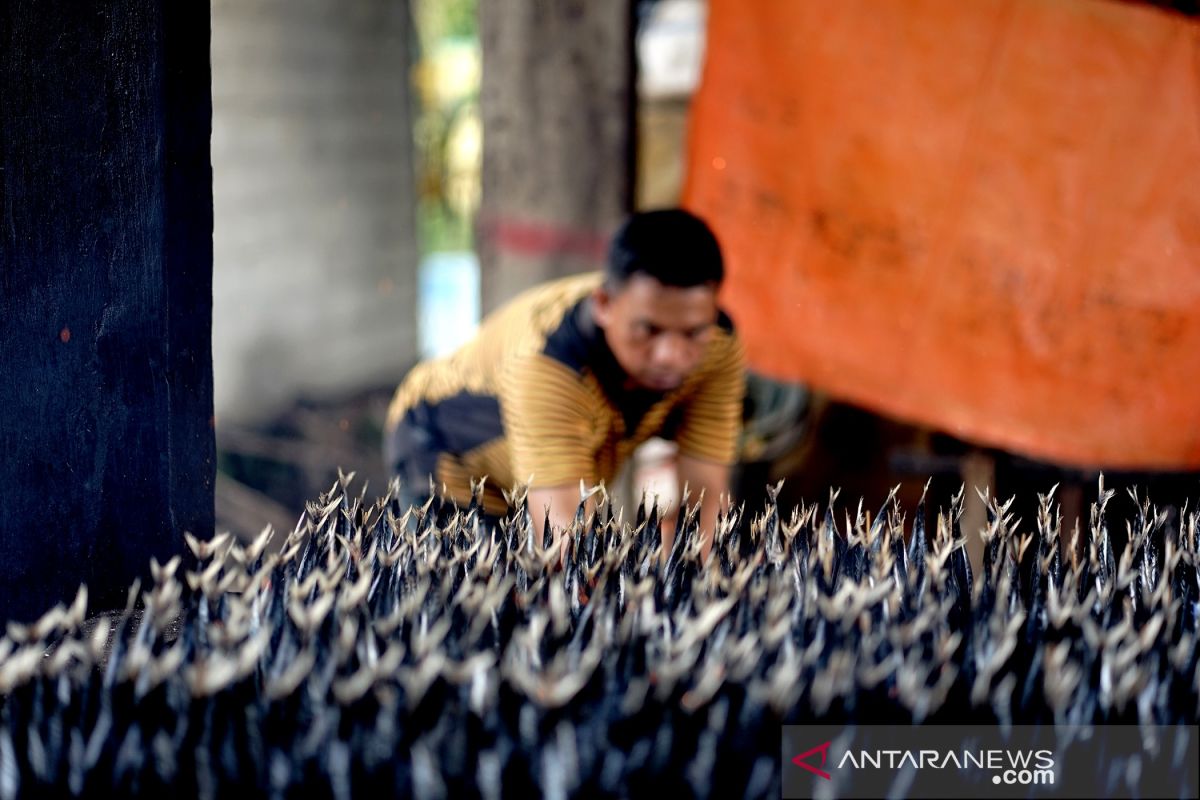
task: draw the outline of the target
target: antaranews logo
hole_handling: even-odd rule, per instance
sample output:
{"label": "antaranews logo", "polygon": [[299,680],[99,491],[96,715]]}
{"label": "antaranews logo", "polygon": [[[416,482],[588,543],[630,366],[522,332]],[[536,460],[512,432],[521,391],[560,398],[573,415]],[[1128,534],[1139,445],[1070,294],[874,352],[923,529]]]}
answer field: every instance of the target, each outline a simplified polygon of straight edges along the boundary
{"label": "antaranews logo", "polygon": [[792,758],[792,763],[821,777],[827,780],[831,780],[831,774],[808,763],[807,759],[819,753],[821,767],[826,763],[828,749],[831,745],[831,741],[827,741],[822,744],[808,750]]}
{"label": "antaranews logo", "polygon": [[1053,785],[1055,780],[1055,764],[1053,752],[1048,749],[981,749],[959,748],[955,749],[939,749],[901,750],[897,749],[847,750],[836,764],[838,768],[849,766],[855,769],[898,770],[909,768],[919,770],[939,770],[952,769],[961,771],[975,769],[992,771],[991,783],[1010,785]]}
{"label": "antaranews logo", "polygon": [[[834,768],[862,770],[943,769],[977,769],[993,771],[992,784],[1021,785],[1054,785],[1055,764],[1052,750],[1045,749],[1031,750],[975,749],[943,749],[902,750],[898,749],[847,749],[839,757]],[[821,768],[825,766],[832,741],[827,741],[793,757],[792,763],[826,780],[833,780],[830,773],[813,765],[810,760],[819,756]]]}
{"label": "antaranews logo", "polygon": [[[926,789],[935,788],[940,796],[962,796],[990,784],[999,787],[1051,788],[1056,785],[1058,777],[1054,752],[1046,747],[998,747],[979,741],[935,742],[911,735],[880,740],[854,742],[849,737],[833,736],[800,752],[795,739],[791,741],[790,780],[784,781],[803,796],[823,795],[829,791],[821,788],[827,780],[836,783],[836,795],[851,789],[851,796],[874,796],[872,790],[885,793],[888,786],[915,783]],[[909,747],[888,746],[901,741]]]}
{"label": "antaranews logo", "polygon": [[1060,800],[1080,800],[1097,797],[1196,796],[1197,766],[1200,762],[1200,726],[1111,726],[879,725],[783,725],[780,759],[782,797],[791,799],[836,797],[848,800],[902,795],[935,798],[1023,798],[1052,795]]}

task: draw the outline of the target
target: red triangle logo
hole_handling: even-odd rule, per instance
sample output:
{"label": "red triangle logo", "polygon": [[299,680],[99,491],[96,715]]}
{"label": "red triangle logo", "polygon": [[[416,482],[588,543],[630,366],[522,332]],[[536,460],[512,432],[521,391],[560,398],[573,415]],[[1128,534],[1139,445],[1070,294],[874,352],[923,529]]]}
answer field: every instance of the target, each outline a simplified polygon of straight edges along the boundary
{"label": "red triangle logo", "polygon": [[827,780],[831,780],[831,774],[808,763],[804,760],[817,753],[820,753],[820,765],[824,766],[827,756],[827,752],[832,742],[828,741],[796,756],[792,759],[792,763],[809,771]]}

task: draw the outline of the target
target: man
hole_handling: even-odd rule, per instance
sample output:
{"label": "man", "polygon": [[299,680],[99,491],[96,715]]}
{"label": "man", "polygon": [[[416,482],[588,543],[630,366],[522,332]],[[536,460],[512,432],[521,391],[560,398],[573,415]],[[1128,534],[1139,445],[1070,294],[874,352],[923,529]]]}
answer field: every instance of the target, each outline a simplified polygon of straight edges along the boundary
{"label": "man", "polygon": [[606,271],[563,278],[529,289],[487,317],[472,340],[451,356],[418,364],[399,387],[388,410],[385,449],[389,468],[416,492],[427,486],[430,473],[461,506],[470,500],[470,478],[488,476],[483,507],[492,516],[507,512],[501,490],[529,479],[528,506],[540,526],[546,507],[556,536],[571,523],[579,502],[579,483],[610,482],[638,446],[654,435],[675,440],[679,447],[678,478],[689,485],[693,500],[703,488],[702,553],[707,556],[722,494],[727,494],[739,430],[745,381],[742,352],[729,318],[718,310],[716,297],[724,272],[718,242],[703,221],[682,209],[633,214],[613,237]]}

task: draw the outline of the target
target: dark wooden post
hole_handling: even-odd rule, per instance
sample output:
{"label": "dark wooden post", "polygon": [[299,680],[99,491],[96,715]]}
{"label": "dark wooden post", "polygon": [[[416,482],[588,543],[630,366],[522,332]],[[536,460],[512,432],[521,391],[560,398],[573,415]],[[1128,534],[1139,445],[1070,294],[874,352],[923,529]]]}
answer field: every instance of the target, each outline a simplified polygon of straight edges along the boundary
{"label": "dark wooden post", "polygon": [[69,599],[80,582],[88,583],[94,608],[118,603],[131,579],[147,570],[148,559],[180,551],[185,529],[206,536],[212,529],[214,464],[211,346],[212,204],[210,158],[209,6],[207,2],[11,0],[0,5],[0,618],[34,618],[56,601]]}

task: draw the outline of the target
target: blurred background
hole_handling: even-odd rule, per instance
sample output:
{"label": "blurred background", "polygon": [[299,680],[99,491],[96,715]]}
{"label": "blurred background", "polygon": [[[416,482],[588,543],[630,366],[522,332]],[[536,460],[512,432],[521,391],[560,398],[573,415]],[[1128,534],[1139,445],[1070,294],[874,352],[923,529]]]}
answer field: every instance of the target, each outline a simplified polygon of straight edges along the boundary
{"label": "blurred background", "polygon": [[[492,0],[357,0],[349,3],[212,0],[214,249],[213,363],[218,456],[217,527],[250,536],[268,523],[290,530],[304,502],[334,483],[339,466],[382,490],[381,425],[392,390],[417,359],[452,352],[492,308],[543,279],[601,267],[608,237],[627,211],[685,204],[710,220],[725,247],[731,276],[724,298],[746,340],[751,366],[737,487],[751,509],[762,504],[764,485],[784,479],[783,501],[823,501],[838,486],[843,504],[877,507],[896,484],[911,509],[929,479],[935,506],[965,485],[1020,499],[1013,512],[1030,521],[1036,494],[1056,485],[1068,521],[1094,499],[1101,469],[1111,485],[1147,487],[1160,503],[1180,503],[1200,487],[1200,407],[1194,377],[1200,364],[1197,185],[1198,151],[1196,6],[1091,0],[769,6],[705,0],[501,4]],[[672,445],[656,440],[642,450],[617,489],[632,498],[644,487],[672,499]],[[968,488],[967,530],[982,520],[983,506]]]}

